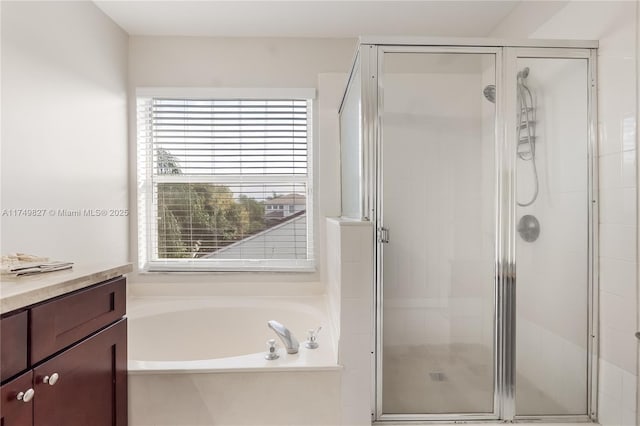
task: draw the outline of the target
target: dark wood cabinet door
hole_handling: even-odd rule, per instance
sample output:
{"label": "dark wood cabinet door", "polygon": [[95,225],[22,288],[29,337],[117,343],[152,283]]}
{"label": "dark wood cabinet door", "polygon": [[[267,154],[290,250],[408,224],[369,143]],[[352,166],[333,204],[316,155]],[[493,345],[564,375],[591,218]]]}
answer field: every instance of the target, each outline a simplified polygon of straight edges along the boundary
{"label": "dark wood cabinet door", "polygon": [[[34,400],[34,426],[127,426],[127,352],[126,348],[127,340],[126,318],[112,325],[35,368],[33,377],[36,396]],[[55,373],[58,380],[52,380]]]}
{"label": "dark wood cabinet door", "polygon": [[28,371],[0,387],[1,400],[0,403],[0,424],[3,426],[32,426],[32,421],[34,398],[27,402],[18,399],[19,392],[26,392],[32,388],[32,371]]}
{"label": "dark wood cabinet door", "polygon": [[26,370],[28,366],[27,352],[28,320],[28,313],[26,310],[9,315],[0,319],[0,380],[4,381]]}

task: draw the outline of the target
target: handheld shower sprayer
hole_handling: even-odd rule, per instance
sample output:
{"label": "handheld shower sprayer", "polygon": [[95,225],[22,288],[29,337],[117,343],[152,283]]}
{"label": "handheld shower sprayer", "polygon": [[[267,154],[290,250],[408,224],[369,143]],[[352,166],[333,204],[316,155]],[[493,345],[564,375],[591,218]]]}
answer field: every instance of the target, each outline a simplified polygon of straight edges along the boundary
{"label": "handheld shower sprayer", "polygon": [[527,66],[517,73],[517,78],[518,80],[522,79],[526,79],[528,77],[530,70]]}
{"label": "handheld shower sprayer", "polygon": [[[534,183],[533,195],[529,201],[522,203],[518,201],[518,206],[525,207],[531,205],[537,198],[539,190],[538,174],[535,159],[535,126],[536,122],[534,102],[532,93],[525,81],[529,75],[530,71],[529,67],[526,67],[517,72],[517,101],[518,105],[517,122],[518,142],[517,154],[520,159],[524,161],[531,161],[533,171]],[[483,94],[486,99],[492,103],[496,103],[496,85],[490,84],[483,88]]]}

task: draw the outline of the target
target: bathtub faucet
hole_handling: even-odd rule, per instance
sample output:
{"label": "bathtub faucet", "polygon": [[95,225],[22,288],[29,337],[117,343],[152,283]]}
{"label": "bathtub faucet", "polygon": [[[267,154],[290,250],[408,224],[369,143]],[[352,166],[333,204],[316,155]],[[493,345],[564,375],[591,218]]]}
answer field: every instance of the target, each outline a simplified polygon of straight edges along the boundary
{"label": "bathtub faucet", "polygon": [[294,354],[298,352],[299,347],[299,343],[290,331],[282,324],[274,320],[268,321],[268,326],[278,335],[285,347],[288,354]]}

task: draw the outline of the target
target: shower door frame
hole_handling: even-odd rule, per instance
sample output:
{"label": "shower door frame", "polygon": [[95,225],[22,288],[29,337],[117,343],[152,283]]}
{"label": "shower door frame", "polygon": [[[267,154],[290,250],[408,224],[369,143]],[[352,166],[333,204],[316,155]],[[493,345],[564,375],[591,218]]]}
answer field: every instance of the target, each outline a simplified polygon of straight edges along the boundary
{"label": "shower door frame", "polygon": [[[375,356],[372,371],[372,421],[376,423],[397,422],[425,423],[432,422],[517,421],[585,422],[597,419],[598,307],[598,249],[597,120],[596,58],[598,43],[594,41],[527,40],[516,43],[487,39],[392,38],[386,40],[362,38],[358,50],[361,78],[362,100],[362,163],[365,170],[365,189],[362,193],[362,219],[373,221],[375,228],[373,330]],[[380,240],[380,233],[384,226],[382,194],[382,116],[384,108],[383,64],[385,53],[495,54],[496,103],[494,153],[495,240],[494,311],[494,388],[493,413],[400,414],[382,414],[383,244]],[[515,404],[515,313],[516,265],[515,261],[516,223],[516,144],[508,144],[516,137],[516,61],[518,57],[563,58],[579,58],[588,60],[588,177],[588,284],[587,411],[586,415],[546,416],[517,416]]]}

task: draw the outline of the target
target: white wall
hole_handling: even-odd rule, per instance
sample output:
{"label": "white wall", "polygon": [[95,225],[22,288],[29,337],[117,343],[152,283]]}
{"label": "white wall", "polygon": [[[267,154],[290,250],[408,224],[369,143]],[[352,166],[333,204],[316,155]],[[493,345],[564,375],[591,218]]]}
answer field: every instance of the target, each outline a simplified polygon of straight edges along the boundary
{"label": "white wall", "polygon": [[[133,274],[134,291],[170,294],[176,291],[192,294],[201,293],[237,291],[255,294],[292,293],[324,290],[320,283],[324,276],[324,216],[338,214],[339,196],[336,178],[338,160],[338,138],[335,125],[328,122],[337,123],[337,103],[342,90],[344,76],[349,70],[356,43],[354,39],[234,38],[190,37],[147,37],[135,36],[130,38],[129,66],[130,122],[130,155],[135,157],[135,91],[136,87],[155,86],[183,87],[280,88],[300,87],[318,89],[314,115],[314,166],[316,173],[314,201],[317,209],[314,215],[315,237],[315,252],[318,268],[316,273],[277,274],[253,274],[223,273],[181,277],[179,286],[172,285],[178,280],[175,276],[158,274]],[[136,205],[135,182],[131,181],[130,205]],[[131,237],[131,257],[137,256],[137,241]],[[130,227],[134,236],[137,228],[134,211]],[[270,282],[267,290],[263,282]],[[323,98],[327,101],[323,107]]]}
{"label": "white wall", "polygon": [[526,3],[521,5],[494,30],[492,36],[503,37],[578,39],[600,39],[598,58],[598,87],[600,198],[600,344],[599,413],[600,423],[607,425],[635,425],[636,404],[637,342],[633,336],[637,320],[636,178],[637,56],[637,2],[622,2],[606,1],[592,2],[572,1],[536,22],[535,26],[526,24],[532,15],[522,8],[531,8]]}
{"label": "white wall", "polygon": [[[61,217],[57,209],[128,209],[127,128],[127,35],[90,2],[2,2],[1,54],[2,64],[1,196],[2,218],[1,253],[24,252],[77,262],[124,261],[128,260],[128,217]],[[11,216],[10,209],[43,209],[44,217]]]}

